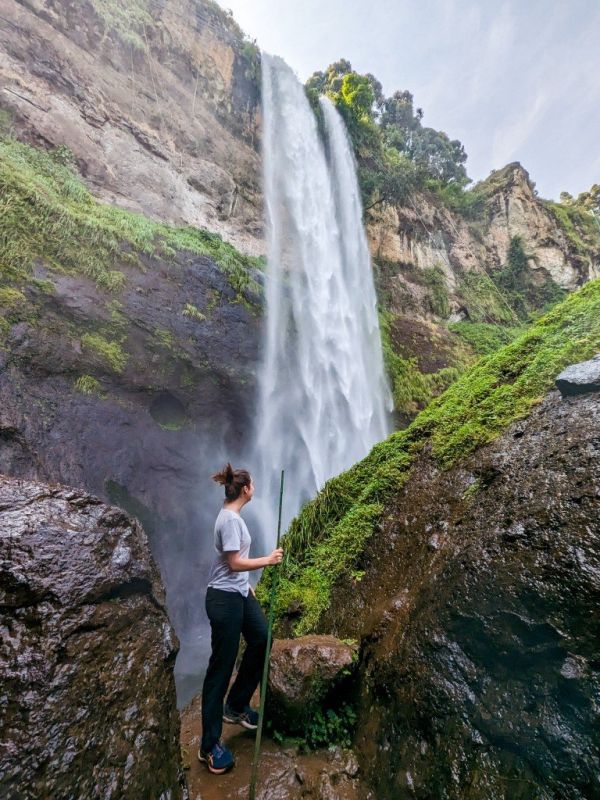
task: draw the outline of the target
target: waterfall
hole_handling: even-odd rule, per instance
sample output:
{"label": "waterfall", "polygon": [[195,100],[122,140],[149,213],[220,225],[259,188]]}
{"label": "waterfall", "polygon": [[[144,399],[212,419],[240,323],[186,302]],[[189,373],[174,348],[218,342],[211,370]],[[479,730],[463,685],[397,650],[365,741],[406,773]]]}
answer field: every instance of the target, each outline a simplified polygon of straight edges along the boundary
{"label": "waterfall", "polygon": [[362,211],[352,152],[342,120],[328,99],[322,101],[329,155],[327,159],[312,110],[301,85],[290,68],[279,58],[263,54],[262,63],[264,132],[263,141],[264,180],[268,233],[268,263],[266,283],[267,319],[263,363],[259,380],[260,393],[254,456],[256,487],[254,510],[267,548],[274,543],[279,470],[287,470],[283,530],[300,508],[330,478],[352,465],[389,432],[389,392],[384,371],[371,265],[362,222]]}

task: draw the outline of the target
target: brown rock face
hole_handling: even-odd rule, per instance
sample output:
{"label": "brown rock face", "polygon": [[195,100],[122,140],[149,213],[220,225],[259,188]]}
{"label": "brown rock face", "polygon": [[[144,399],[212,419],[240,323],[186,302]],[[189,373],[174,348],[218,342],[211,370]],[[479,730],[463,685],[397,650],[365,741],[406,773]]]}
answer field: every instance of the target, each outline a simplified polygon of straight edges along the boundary
{"label": "brown rock face", "polygon": [[421,458],[412,476],[388,508],[383,529],[365,553],[365,577],[354,589],[352,608],[348,603],[349,586],[338,586],[333,608],[322,629],[361,639],[359,732],[355,743],[363,769],[380,800],[410,798],[460,800],[566,799],[582,800],[600,795],[600,740],[597,712],[600,653],[600,403],[595,393],[564,399],[554,390],[526,421],[514,424],[501,438],[450,470],[441,472],[428,457]]}
{"label": "brown rock face", "polygon": [[178,644],[164,609],[164,594],[141,526],[119,509],[103,505],[97,498],[66,487],[0,478],[0,666],[2,690],[0,696],[0,795],[8,800],[38,800],[42,797],[138,799],[181,798],[179,755],[179,721],[176,709],[173,666]]}
{"label": "brown rock face", "polygon": [[267,713],[275,727],[291,733],[303,734],[306,723],[314,711],[348,671],[356,658],[356,648],[331,636],[312,635],[293,639],[281,639],[274,642],[271,657]]}
{"label": "brown rock face", "polygon": [[8,110],[15,132],[30,142],[69,147],[87,184],[99,198],[164,222],[208,227],[250,255],[263,253],[260,166],[257,150],[259,68],[256,53],[244,42],[241,31],[216,4],[199,0],[172,0],[167,3],[130,3],[128,9],[95,0],[42,0],[24,3],[0,0],[0,80],[0,109]]}

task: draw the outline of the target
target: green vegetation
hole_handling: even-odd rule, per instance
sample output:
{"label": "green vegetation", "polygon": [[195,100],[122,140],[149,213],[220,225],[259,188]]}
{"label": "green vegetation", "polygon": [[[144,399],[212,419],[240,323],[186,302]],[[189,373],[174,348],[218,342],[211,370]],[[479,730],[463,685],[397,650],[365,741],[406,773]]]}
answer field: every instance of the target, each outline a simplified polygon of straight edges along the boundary
{"label": "green vegetation", "polygon": [[600,211],[594,211],[593,207],[589,208],[583,204],[579,205],[575,202],[570,204],[547,202],[547,206],[559,224],[570,243],[578,254],[585,257],[591,250],[600,251]]}
{"label": "green vegetation", "polygon": [[[315,708],[306,725],[305,733],[303,738],[295,738],[291,741],[302,750],[307,751],[320,748],[328,748],[335,745],[348,748],[352,746],[357,718],[355,707],[348,703],[344,703],[336,708]],[[279,744],[286,744],[286,738],[267,723],[267,729],[274,740]]]}
{"label": "green vegetation", "polygon": [[480,323],[496,323],[512,325],[519,323],[519,316],[509,303],[503,292],[486,272],[463,272],[459,279],[458,294],[462,297],[464,304],[468,310],[470,321]]}
{"label": "green vegetation", "polygon": [[244,289],[257,287],[249,271],[262,266],[262,260],[243,256],[217,235],[204,230],[188,227],[174,228],[96,201],[65,161],[65,152],[47,152],[13,140],[0,139],[0,267],[4,281],[25,281],[29,279],[32,265],[39,260],[56,272],[86,275],[107,292],[116,292],[122,289],[127,277],[122,272],[113,268],[115,264],[140,266],[139,254],[168,258],[183,250],[212,258],[224,272],[241,301]]}
{"label": "green vegetation", "polygon": [[[36,315],[35,307],[31,305],[23,292],[19,288],[8,286],[0,286],[0,338],[4,338],[13,324],[23,321],[34,322]],[[0,261],[0,279],[1,277],[1,263]]]}
{"label": "green vegetation", "polygon": [[[385,507],[408,478],[412,464],[421,450],[427,445],[441,467],[448,467],[477,448],[495,439],[511,422],[527,416],[551,385],[558,372],[567,365],[590,357],[600,349],[600,279],[587,284],[539,319],[514,341],[491,355],[483,358],[461,376],[444,394],[432,401],[407,429],[394,433],[375,447],[367,457],[346,472],[328,481],[316,498],[306,504],[299,516],[293,521],[284,540],[285,556],[281,574],[277,613],[280,618],[289,607],[299,607],[301,612],[295,623],[295,633],[300,634],[315,630],[323,613],[329,605],[333,585],[343,576],[350,579],[361,567],[361,559]],[[266,597],[269,580],[268,574],[260,587],[262,597]]]}
{"label": "green vegetation", "polygon": [[190,303],[186,303],[182,312],[183,316],[200,321],[205,321],[206,317],[196,306]]}
{"label": "green vegetation", "polygon": [[0,305],[10,309],[17,307],[26,302],[26,297],[21,291],[10,287],[0,287]]}
{"label": "green vegetation", "polygon": [[149,10],[149,0],[128,0],[124,2],[120,0],[90,0],[91,4],[103,22],[107,30],[115,31],[125,42],[138,49],[142,49],[146,46],[145,39],[145,26],[151,26],[154,22]]}
{"label": "green vegetation", "polygon": [[431,313],[443,319],[447,318],[450,314],[450,303],[448,290],[445,276],[443,270],[438,266],[423,269],[423,275],[426,286],[429,288],[429,304]]}
{"label": "green vegetation", "polygon": [[92,395],[103,396],[100,382],[92,376],[88,375],[81,375],[75,382],[75,389],[80,392],[87,395]]}
{"label": "green vegetation", "polygon": [[522,326],[512,327],[486,323],[464,321],[456,323],[452,323],[448,325],[449,330],[458,335],[468,344],[476,355],[489,355],[509,343],[525,330]]}
{"label": "green vegetation", "polygon": [[109,341],[99,334],[95,333],[85,333],[82,337],[81,342],[83,347],[100,358],[103,363],[109,366],[111,370],[118,373],[122,372],[127,361],[128,356],[123,350],[119,342]]}
{"label": "green vegetation", "polygon": [[521,319],[526,319],[531,312],[550,306],[566,297],[566,292],[550,278],[545,283],[538,285],[533,281],[529,263],[532,257],[526,254],[521,236],[513,236],[510,242],[507,254],[507,261],[503,269],[494,275],[495,282],[502,292],[507,301]]}
{"label": "green vegetation", "polygon": [[306,83],[307,94],[319,117],[318,95],[328,94],[344,119],[353,144],[359,168],[359,177],[365,209],[382,202],[404,202],[415,188],[428,189],[456,204],[468,205],[471,201],[463,198],[465,185],[469,182],[464,165],[467,157],[462,144],[456,140],[452,140],[444,133],[422,125],[423,110],[413,108],[413,96],[407,91],[398,91],[388,98],[384,97],[380,82],[371,74],[362,75],[354,71],[347,60],[342,59],[321,72],[314,73]]}
{"label": "green vegetation", "polygon": [[394,316],[388,312],[380,312],[380,328],[384,361],[390,382],[395,410],[401,413],[412,416],[435,396],[446,389],[458,377],[460,370],[456,367],[447,367],[434,373],[425,373],[421,372],[416,358],[406,359],[396,353],[391,342],[390,327]]}

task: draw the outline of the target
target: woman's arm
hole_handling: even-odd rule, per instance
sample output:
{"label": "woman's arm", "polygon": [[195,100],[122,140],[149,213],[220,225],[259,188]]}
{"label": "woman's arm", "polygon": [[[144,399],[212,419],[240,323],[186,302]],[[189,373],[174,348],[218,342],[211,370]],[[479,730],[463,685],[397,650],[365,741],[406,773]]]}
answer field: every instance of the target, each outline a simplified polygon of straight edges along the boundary
{"label": "woman's arm", "polygon": [[270,555],[264,557],[254,558],[240,558],[240,551],[227,551],[226,554],[229,568],[234,572],[239,572],[256,570],[264,567],[281,563],[283,556],[283,549],[279,548],[272,551]]}

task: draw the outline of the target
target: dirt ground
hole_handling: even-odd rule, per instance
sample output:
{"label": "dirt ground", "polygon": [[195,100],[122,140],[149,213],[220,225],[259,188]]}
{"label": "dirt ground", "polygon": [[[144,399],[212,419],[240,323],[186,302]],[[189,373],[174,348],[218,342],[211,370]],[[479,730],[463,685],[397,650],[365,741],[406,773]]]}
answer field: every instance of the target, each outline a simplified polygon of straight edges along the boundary
{"label": "dirt ground", "polygon": [[[270,739],[263,736],[256,800],[367,800],[369,794],[360,785],[358,779],[358,765],[352,752],[337,749],[316,751],[308,754],[299,752],[297,747],[280,746]],[[255,740],[255,734],[239,726],[223,723],[223,742],[234,754],[237,764],[228,774],[218,776],[209,773],[205,765],[199,762],[197,756],[200,738],[200,698],[196,697],[181,713],[181,744],[188,783],[190,800],[244,800],[248,799]]]}

